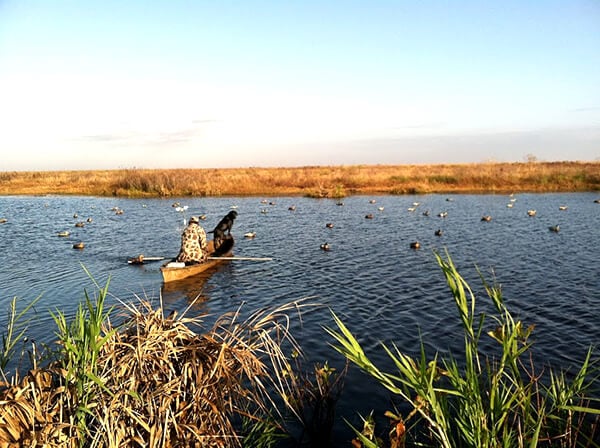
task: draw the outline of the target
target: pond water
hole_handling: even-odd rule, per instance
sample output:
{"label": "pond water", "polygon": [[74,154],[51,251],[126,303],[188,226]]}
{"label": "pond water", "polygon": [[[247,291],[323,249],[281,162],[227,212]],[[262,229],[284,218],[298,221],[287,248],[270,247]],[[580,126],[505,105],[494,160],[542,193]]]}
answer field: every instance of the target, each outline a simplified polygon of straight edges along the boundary
{"label": "pond water", "polygon": [[[410,354],[418,354],[421,337],[428,351],[461,351],[462,333],[453,300],[433,253],[447,251],[478,297],[481,310],[490,311],[478,272],[501,285],[507,305],[515,317],[534,325],[535,357],[560,369],[579,365],[590,345],[600,344],[600,206],[594,193],[571,194],[466,195],[354,196],[338,200],[291,197],[251,198],[184,198],[135,200],[112,198],[48,196],[32,197],[0,197],[0,217],[8,220],[0,226],[0,328],[5,328],[8,303],[16,295],[21,306],[41,295],[32,317],[28,335],[39,342],[52,343],[55,327],[48,310],[60,309],[71,316],[84,296],[84,289],[92,293],[96,290],[85,268],[101,286],[110,278],[110,304],[136,300],[136,296],[156,300],[161,296],[166,310],[184,310],[198,294],[203,299],[196,311],[217,315],[237,309],[242,304],[250,311],[303,299],[320,304],[292,322],[294,333],[306,353],[307,363],[328,361],[334,367],[341,368],[345,362],[331,347],[323,326],[333,327],[331,308],[357,336],[376,364],[389,371],[393,368],[378,343],[391,341]],[[235,255],[250,257],[272,257],[272,261],[233,261],[217,270],[210,278],[178,288],[163,288],[158,262],[137,266],[127,265],[126,258],[137,255],[171,257],[177,254],[185,219],[193,215],[206,215],[203,227],[209,231],[234,206],[239,213],[232,232],[236,238]],[[367,415],[372,409],[381,414],[393,406],[392,396],[352,366],[339,404],[336,436],[345,445],[350,436],[341,416],[360,426],[358,414]],[[172,204],[177,201],[189,207],[181,213]],[[73,249],[74,242],[84,241],[84,250]],[[414,240],[421,242],[418,251],[409,247]],[[244,239],[244,233],[257,232],[254,239]],[[60,231],[70,231],[69,237],[56,236]],[[489,222],[480,220],[485,214],[492,217]],[[536,216],[527,216],[530,209],[536,209]],[[85,222],[84,227],[74,227],[77,221]],[[319,248],[327,241],[330,251]],[[548,229],[559,224],[559,233]]]}

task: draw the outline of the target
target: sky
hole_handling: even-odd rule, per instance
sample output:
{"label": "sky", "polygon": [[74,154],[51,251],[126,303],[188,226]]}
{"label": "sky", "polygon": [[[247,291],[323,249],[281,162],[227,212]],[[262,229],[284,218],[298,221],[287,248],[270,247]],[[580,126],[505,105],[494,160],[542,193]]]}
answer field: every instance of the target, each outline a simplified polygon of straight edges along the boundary
{"label": "sky", "polygon": [[600,0],[482,0],[256,1],[0,0],[0,171],[142,168],[286,167],[316,165],[462,163],[582,160],[600,161]]}

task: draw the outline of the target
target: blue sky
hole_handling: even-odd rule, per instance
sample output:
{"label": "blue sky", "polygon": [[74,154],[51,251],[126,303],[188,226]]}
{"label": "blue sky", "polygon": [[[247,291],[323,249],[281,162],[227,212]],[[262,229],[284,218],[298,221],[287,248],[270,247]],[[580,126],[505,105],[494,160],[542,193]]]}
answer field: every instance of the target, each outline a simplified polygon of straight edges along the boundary
{"label": "blue sky", "polygon": [[218,1],[70,1],[0,0],[0,171],[66,169],[277,166],[480,162],[485,161],[522,161],[530,154],[541,160],[600,160],[600,0],[458,1]]}

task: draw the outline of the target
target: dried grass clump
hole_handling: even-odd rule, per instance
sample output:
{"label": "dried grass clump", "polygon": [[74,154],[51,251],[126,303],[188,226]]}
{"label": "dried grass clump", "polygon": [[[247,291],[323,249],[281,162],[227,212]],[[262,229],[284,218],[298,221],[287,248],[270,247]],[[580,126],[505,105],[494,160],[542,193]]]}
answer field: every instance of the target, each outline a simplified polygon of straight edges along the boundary
{"label": "dried grass clump", "polygon": [[0,447],[32,447],[36,446],[53,447],[64,447],[77,446],[76,440],[71,438],[70,434],[74,429],[69,424],[66,418],[69,414],[67,396],[69,392],[66,388],[60,385],[60,372],[53,369],[33,369],[17,384],[8,385],[0,383],[0,441]]}
{"label": "dried grass clump", "polygon": [[127,321],[115,332],[107,318],[103,335],[109,335],[101,347],[96,367],[99,379],[86,383],[86,406],[89,412],[84,433],[75,427],[78,403],[72,386],[65,386],[66,371],[57,368],[58,363],[44,370],[31,371],[19,384],[0,389],[0,446],[51,446],[130,447],[239,447],[243,444],[242,421],[253,421],[259,424],[272,420],[273,412],[277,412],[276,402],[284,405],[294,381],[289,363],[281,348],[284,343],[292,350],[299,350],[288,331],[289,321],[288,312],[301,306],[295,302],[276,309],[259,311],[242,321],[239,311],[221,316],[210,330],[199,333],[193,331],[191,326],[202,325],[201,317],[190,318],[174,315],[164,317],[162,308],[154,309],[150,303],[141,300],[137,306],[127,305]]}

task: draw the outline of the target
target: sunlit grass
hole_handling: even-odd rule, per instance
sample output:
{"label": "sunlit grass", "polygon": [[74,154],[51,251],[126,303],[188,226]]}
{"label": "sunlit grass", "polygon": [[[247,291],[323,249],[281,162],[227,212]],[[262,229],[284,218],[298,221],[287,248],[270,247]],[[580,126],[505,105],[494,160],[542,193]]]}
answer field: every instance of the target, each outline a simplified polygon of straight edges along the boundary
{"label": "sunlit grass", "polygon": [[261,446],[270,446],[285,433],[282,426],[286,415],[295,411],[288,399],[297,395],[295,374],[282,346],[297,353],[299,349],[288,329],[291,313],[299,312],[304,305],[297,302],[257,311],[242,320],[240,310],[222,315],[211,328],[204,328],[203,316],[172,315],[164,316],[162,307],[154,307],[146,300],[124,305],[125,321],[117,327],[111,324],[111,309],[105,309],[104,303],[108,290],[108,282],[92,300],[86,292],[85,302],[70,320],[60,311],[54,313],[60,348],[47,366],[40,369],[37,364],[21,378],[0,384],[0,446],[19,446],[119,447],[124,446],[156,447],[177,446],[230,447],[249,446],[244,443],[246,436],[255,441],[262,440]]}
{"label": "sunlit grass", "polygon": [[[499,287],[483,283],[497,313],[490,317],[476,312],[476,298],[470,287],[460,275],[449,256],[445,259],[435,254],[452,294],[464,334],[463,352],[459,358],[455,354],[440,358],[438,354],[428,357],[422,340],[420,355],[415,357],[409,355],[396,345],[383,345],[396,370],[391,372],[383,371],[373,364],[356,338],[339,318],[334,315],[338,330],[326,329],[336,342],[334,347],[348,359],[390,391],[410,405],[411,411],[402,416],[397,411],[386,413],[393,423],[388,445],[376,437],[373,418],[364,418],[364,428],[355,429],[357,435],[356,446],[373,447],[387,446],[404,447],[409,439],[414,443],[425,443],[425,446],[495,448],[551,446],[568,447],[587,447],[598,446],[598,415],[600,411],[598,400],[587,397],[593,383],[598,377],[598,362],[592,362],[592,350],[588,352],[578,372],[568,379],[564,372],[549,371],[548,380],[531,364],[529,356],[532,346],[530,339],[533,329],[514,319],[506,307]],[[499,344],[500,356],[485,355],[480,344],[481,337],[491,337]]]}
{"label": "sunlit grass", "polygon": [[318,198],[323,197],[337,198],[355,194],[482,193],[600,191],[600,162],[537,162],[533,163],[492,163],[470,164],[314,166],[285,168],[171,169],[130,169],[87,171],[17,172],[0,172],[0,194],[53,194],[134,197],[215,196],[300,195]]}

